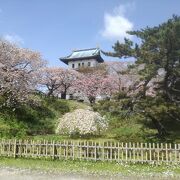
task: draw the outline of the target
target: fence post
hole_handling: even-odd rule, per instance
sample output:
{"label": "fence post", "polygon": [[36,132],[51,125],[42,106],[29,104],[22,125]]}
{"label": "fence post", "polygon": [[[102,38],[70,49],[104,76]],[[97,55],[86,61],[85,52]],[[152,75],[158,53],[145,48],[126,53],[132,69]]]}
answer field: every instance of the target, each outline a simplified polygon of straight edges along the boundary
{"label": "fence post", "polygon": [[121,146],[121,153],[122,163],[124,160],[124,143],[122,141]]}
{"label": "fence post", "polygon": [[19,140],[19,150],[18,148],[19,152],[19,155],[21,158],[22,154],[22,140]]}
{"label": "fence post", "polygon": [[68,140],[64,142],[65,150],[65,160],[67,160],[68,156]]}
{"label": "fence post", "polygon": [[132,145],[130,141],[129,143],[129,149],[128,147],[129,153],[129,157],[130,163],[132,161],[131,157],[132,159]]}
{"label": "fence post", "polygon": [[60,148],[59,146],[59,159],[63,156],[62,153],[62,142],[60,140],[59,144]]}
{"label": "fence post", "polygon": [[81,141],[78,142],[79,146],[79,158],[81,162],[81,156],[82,152],[81,145]]}
{"label": "fence post", "polygon": [[163,163],[164,159],[164,147],[162,142],[161,144],[161,163]]}
{"label": "fence post", "polygon": [[155,145],[155,143],[153,143],[152,147],[153,145],[153,160],[155,163],[156,158]]}
{"label": "fence post", "polygon": [[157,143],[157,160],[159,165],[159,159],[160,161],[159,154],[159,143]]}
{"label": "fence post", "polygon": [[113,143],[111,141],[110,146],[110,161],[112,161],[113,157],[113,149],[112,151],[113,147]]}
{"label": "fence post", "polygon": [[54,161],[55,157],[55,142],[53,140],[52,145],[52,158]]}
{"label": "fence post", "polygon": [[152,160],[152,154],[151,147],[151,143],[149,143],[149,153],[150,163]]}
{"label": "fence post", "polygon": [[35,157],[35,143],[33,139],[32,144],[32,157]]}
{"label": "fence post", "polygon": [[133,160],[135,164],[136,159],[136,155],[135,151],[136,153],[135,143],[133,143]]}
{"label": "fence post", "polygon": [[176,164],[177,161],[177,144],[174,145],[175,153],[175,157],[174,160]]}
{"label": "fence post", "polygon": [[11,140],[9,140],[8,143],[8,156],[11,156],[11,151],[10,153],[11,149]]}
{"label": "fence post", "polygon": [[45,140],[45,153],[46,159],[48,156],[48,142],[49,141]]}
{"label": "fence post", "polygon": [[180,144],[178,144],[178,148],[179,154],[178,152],[179,156],[179,162],[180,160]]}
{"label": "fence post", "polygon": [[74,140],[72,144],[73,148],[73,161],[75,158],[75,144]]}
{"label": "fence post", "polygon": [[17,142],[15,138],[14,143],[14,158],[16,158],[17,146]]}
{"label": "fence post", "polygon": [[145,162],[148,162],[148,158],[147,149],[147,143],[145,143]]}
{"label": "fence post", "polygon": [[118,161],[116,162],[120,162],[120,146],[118,141]]}
{"label": "fence post", "polygon": [[169,147],[169,152],[170,158],[170,162],[172,162],[172,154],[171,152],[172,148],[171,150],[172,147],[170,142]]}
{"label": "fence post", "polygon": [[144,157],[144,151],[143,153],[144,150],[143,143],[140,144],[141,152],[140,150],[141,154],[140,152],[141,156],[141,162],[143,165]]}
{"label": "fence post", "polygon": [[24,147],[26,147],[25,152],[25,156],[28,157],[28,147],[29,141],[28,140],[24,141],[26,142],[26,146]]}
{"label": "fence post", "polygon": [[139,143],[137,141],[136,146],[136,157],[138,163],[139,161],[139,150],[140,152],[139,147]]}
{"label": "fence post", "polygon": [[128,160],[128,147],[126,142],[125,146],[126,158],[126,163]]}
{"label": "fence post", "polygon": [[95,149],[95,152],[94,150],[95,156],[95,162],[97,159],[97,152],[96,145],[96,141],[95,143],[95,147],[94,145]]}
{"label": "fence post", "polygon": [[36,143],[37,152],[36,155],[38,159],[39,157],[39,149],[41,141],[39,140],[37,140]]}

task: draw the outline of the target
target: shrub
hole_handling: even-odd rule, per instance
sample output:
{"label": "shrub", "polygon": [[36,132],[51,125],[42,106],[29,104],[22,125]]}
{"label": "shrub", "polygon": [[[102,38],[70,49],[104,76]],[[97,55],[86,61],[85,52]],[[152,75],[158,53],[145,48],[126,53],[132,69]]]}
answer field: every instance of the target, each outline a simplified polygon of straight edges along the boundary
{"label": "shrub", "polygon": [[108,125],[107,120],[103,117],[101,117],[99,113],[88,110],[80,109],[78,109],[74,111],[75,112],[65,114],[62,118],[59,119],[59,123],[57,128],[56,131],[57,134],[61,134],[78,135],[76,134],[82,135],[86,135],[90,134],[95,135],[99,135],[102,131],[107,129]]}
{"label": "shrub", "polygon": [[25,136],[26,134],[26,128],[24,124],[16,121],[16,120],[12,118],[13,119],[6,119],[6,121],[4,121],[4,120],[0,115],[0,138],[10,138],[17,137],[21,138]]}

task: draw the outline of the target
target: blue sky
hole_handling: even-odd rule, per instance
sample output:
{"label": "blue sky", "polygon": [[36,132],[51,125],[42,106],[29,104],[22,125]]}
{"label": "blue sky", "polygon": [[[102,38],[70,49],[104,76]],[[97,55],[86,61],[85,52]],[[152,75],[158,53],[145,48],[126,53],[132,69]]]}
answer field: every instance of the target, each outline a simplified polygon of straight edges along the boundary
{"label": "blue sky", "polygon": [[[180,15],[180,0],[0,0],[0,36],[10,41],[20,44],[20,46],[32,49],[40,52],[49,63],[49,66],[65,66],[59,60],[58,58],[70,54],[72,50],[77,49],[90,48],[99,46],[102,49],[106,51],[110,51],[113,44],[118,40],[123,41],[124,36],[129,37],[125,32],[128,30],[136,30],[148,26],[154,26],[165,21],[172,16],[172,14]],[[104,57],[105,60],[115,60],[114,58]]]}

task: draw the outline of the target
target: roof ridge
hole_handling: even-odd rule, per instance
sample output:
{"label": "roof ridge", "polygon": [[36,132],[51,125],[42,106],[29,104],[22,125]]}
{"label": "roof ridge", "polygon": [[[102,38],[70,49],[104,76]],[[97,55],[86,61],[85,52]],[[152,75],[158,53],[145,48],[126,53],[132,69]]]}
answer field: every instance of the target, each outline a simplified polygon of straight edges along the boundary
{"label": "roof ridge", "polygon": [[73,52],[82,51],[92,50],[99,49],[100,51],[100,48],[87,48],[89,49],[85,49],[73,50]]}

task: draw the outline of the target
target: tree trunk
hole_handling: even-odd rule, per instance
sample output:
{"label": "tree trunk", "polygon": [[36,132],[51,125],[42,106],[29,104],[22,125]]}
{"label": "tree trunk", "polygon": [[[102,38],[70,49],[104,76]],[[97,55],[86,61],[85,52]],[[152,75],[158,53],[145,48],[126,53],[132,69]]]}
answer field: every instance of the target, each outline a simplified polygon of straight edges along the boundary
{"label": "tree trunk", "polygon": [[64,92],[61,93],[61,99],[66,99],[67,89],[65,88]]}
{"label": "tree trunk", "polygon": [[143,90],[141,94],[141,97],[144,98],[146,97],[147,86],[151,79],[152,79],[151,75],[145,82],[143,86]]}
{"label": "tree trunk", "polygon": [[167,132],[165,128],[161,123],[162,122],[160,122],[155,118],[150,115],[148,115],[152,121],[154,125],[158,131],[159,136],[161,137],[165,137],[167,134]]}
{"label": "tree trunk", "polygon": [[50,96],[52,96],[53,92],[53,89],[50,89],[47,95]]}
{"label": "tree trunk", "polygon": [[66,99],[66,93],[64,92],[62,93],[61,94],[61,99]]}
{"label": "tree trunk", "polygon": [[91,96],[87,99],[89,99],[91,105],[95,103],[95,97]]}

